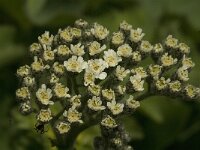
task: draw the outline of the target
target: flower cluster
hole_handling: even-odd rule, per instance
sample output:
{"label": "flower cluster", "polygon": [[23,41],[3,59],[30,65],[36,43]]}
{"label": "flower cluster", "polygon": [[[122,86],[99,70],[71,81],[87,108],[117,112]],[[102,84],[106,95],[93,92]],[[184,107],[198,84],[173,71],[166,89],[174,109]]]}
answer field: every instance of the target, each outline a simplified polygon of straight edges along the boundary
{"label": "flower cluster", "polygon": [[[140,106],[139,97],[137,97],[145,92],[151,92],[151,94],[161,94],[171,96],[179,96],[189,99],[195,99],[199,97],[200,93],[200,89],[185,82],[189,80],[189,73],[195,64],[189,56],[190,48],[184,43],[179,43],[177,39],[169,35],[163,44],[159,43],[152,44],[148,41],[143,39],[145,35],[140,27],[133,30],[133,26],[124,21],[120,24],[119,31],[110,34],[109,30],[105,27],[97,23],[92,24],[80,19],[75,22],[74,26],[69,26],[64,29],[59,29],[57,34],[53,35],[47,31],[38,38],[38,42],[31,45],[29,50],[33,60],[32,64],[21,66],[17,71],[17,75],[20,79],[21,83],[21,87],[15,92],[20,104],[20,111],[24,114],[36,113],[37,122],[45,124],[52,123],[58,134],[66,134],[77,125],[81,125],[94,118],[94,115],[101,114],[98,121],[103,129],[114,129],[118,127],[119,116],[133,112]],[[140,62],[149,56],[155,61],[145,66],[139,66]],[[120,138],[116,137],[115,144],[118,143],[123,146],[123,140],[119,142]],[[173,74],[168,70],[175,68]],[[60,110],[57,110],[59,105]]]}

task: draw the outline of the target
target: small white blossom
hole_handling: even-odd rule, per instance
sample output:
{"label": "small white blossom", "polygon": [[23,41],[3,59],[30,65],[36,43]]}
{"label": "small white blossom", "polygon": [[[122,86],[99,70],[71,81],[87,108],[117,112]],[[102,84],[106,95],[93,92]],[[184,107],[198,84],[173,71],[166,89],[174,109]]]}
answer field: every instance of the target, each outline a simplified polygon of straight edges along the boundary
{"label": "small white blossom", "polygon": [[55,102],[49,100],[52,98],[52,90],[48,88],[47,89],[45,84],[43,84],[42,83],[41,88],[38,89],[36,93],[36,96],[39,102],[40,100],[41,104],[46,105],[53,105],[54,103]]}
{"label": "small white blossom", "polygon": [[189,79],[188,74],[188,70],[187,70],[183,67],[179,68],[178,68],[177,72],[177,76],[179,80],[184,81],[188,81]]}
{"label": "small white blossom", "polygon": [[38,43],[35,43],[31,44],[31,45],[29,49],[31,53],[35,54],[39,53],[42,49],[42,46]]}
{"label": "small white blossom", "polygon": [[177,81],[173,81],[169,83],[169,87],[170,91],[174,92],[178,92],[181,91],[181,86],[182,86],[180,81],[176,80]]}
{"label": "small white blossom", "polygon": [[126,31],[130,31],[132,29],[132,25],[128,24],[125,20],[121,22],[120,25],[120,29]]}
{"label": "small white blossom", "polygon": [[120,32],[114,32],[112,36],[112,39],[111,40],[112,44],[116,45],[120,45],[123,44],[124,40],[124,36],[122,32],[118,31]]}
{"label": "small white blossom", "polygon": [[106,45],[104,44],[102,47],[101,44],[99,42],[95,41],[94,41],[90,43],[88,47],[89,53],[92,57],[93,56],[100,53],[106,49]]}
{"label": "small white blossom", "polygon": [[126,86],[122,85],[118,85],[117,88],[117,92],[122,95],[126,92]]}
{"label": "small white blossom", "polygon": [[126,106],[127,104],[128,108],[136,110],[134,109],[137,109],[139,106],[140,108],[140,102],[135,100],[134,99],[132,95],[131,94],[127,100],[126,101]]}
{"label": "small white blossom", "polygon": [[182,62],[182,66],[184,69],[188,69],[194,67],[195,65],[195,63],[190,59],[192,58],[187,58],[184,54]]}
{"label": "small white blossom", "polygon": [[91,110],[98,111],[103,110],[107,107],[103,106],[102,107],[102,102],[100,98],[101,97],[93,96],[92,98],[87,101],[87,105]]}
{"label": "small white blossom", "polygon": [[28,87],[22,87],[18,89],[17,88],[16,94],[17,98],[24,100],[29,99],[30,99],[30,93]]}
{"label": "small white blossom", "polygon": [[153,65],[151,64],[148,68],[148,72],[154,79],[158,79],[159,75],[160,75],[162,70],[162,66],[158,65]]}
{"label": "small white blossom", "polygon": [[80,28],[84,28],[88,26],[88,22],[82,19],[79,19],[75,21],[75,26],[79,27]]}
{"label": "small white blossom", "polygon": [[53,90],[55,94],[55,96],[59,98],[63,98],[70,97],[69,93],[68,95],[69,89],[69,88],[64,86],[64,85],[60,83],[56,83]]}
{"label": "small white blossom", "polygon": [[121,61],[122,61],[121,57],[119,57],[115,51],[111,49],[107,50],[109,51],[104,51],[104,56],[103,57],[106,62],[107,62],[110,67],[114,67]]}
{"label": "small white blossom", "polygon": [[76,108],[81,106],[81,95],[79,94],[80,95],[75,95],[72,97],[70,99],[71,104],[73,108]]}
{"label": "small white blossom", "polygon": [[43,53],[43,57],[45,61],[53,61],[54,59],[54,51],[53,51],[49,48],[45,48],[44,52]]}
{"label": "small white blossom", "polygon": [[109,108],[113,115],[117,115],[123,112],[124,104],[120,103],[116,103],[116,101],[114,100],[110,101],[112,102],[107,102],[107,107]]}
{"label": "small white blossom", "polygon": [[33,77],[28,76],[23,79],[23,83],[25,86],[32,87],[35,83],[35,78]]}
{"label": "small white blossom", "polygon": [[72,53],[77,56],[81,56],[85,54],[84,47],[84,45],[81,46],[81,43],[79,43],[75,45],[71,44],[70,47]]}
{"label": "small white blossom", "polygon": [[144,80],[142,80],[140,76],[136,75],[132,76],[130,76],[130,81],[132,84],[134,90],[138,92],[143,91],[144,91],[144,86],[143,88],[144,84]]}
{"label": "small white blossom", "polygon": [[70,30],[72,37],[76,38],[80,38],[82,34],[82,30],[74,27],[72,28],[70,28]]}
{"label": "small white blossom", "polygon": [[101,25],[97,23],[94,23],[94,25],[92,29],[91,28],[91,32],[95,37],[96,38],[100,40],[102,40],[106,38],[108,36],[109,32],[106,28]]}
{"label": "small white blossom", "polygon": [[50,46],[52,44],[54,36],[53,35],[49,35],[51,34],[47,31],[45,31],[45,33],[38,37],[38,39],[41,44],[41,45],[45,45]]}
{"label": "small white blossom", "polygon": [[61,39],[62,40],[66,42],[72,42],[73,38],[73,36],[70,31],[70,28],[65,28],[67,29],[61,30],[59,28],[58,34],[59,32],[59,36]]}
{"label": "small white blossom", "polygon": [[85,71],[84,76],[84,84],[85,86],[92,85],[94,84],[95,80],[95,76],[93,72],[91,71]]}
{"label": "small white blossom", "polygon": [[177,63],[177,58],[174,59],[172,56],[167,53],[166,52],[163,56],[162,54],[161,60],[160,58],[161,64],[163,67],[168,67]]}
{"label": "small white blossom", "polygon": [[175,37],[174,39],[172,35],[169,35],[166,39],[165,43],[166,45],[167,46],[171,48],[177,48],[178,46],[178,41]]}
{"label": "small white blossom", "polygon": [[92,84],[94,85],[90,85],[88,88],[88,91],[92,94],[96,96],[99,96],[101,92],[101,87],[98,85]]}
{"label": "small white blossom", "polygon": [[47,109],[41,109],[37,115],[37,120],[41,122],[45,122],[43,123],[49,122],[52,118],[51,110],[49,108]]}
{"label": "small white blossom", "polygon": [[132,48],[128,45],[130,44],[125,44],[121,45],[119,48],[118,46],[117,52],[118,56],[126,57],[130,57],[132,54]]}
{"label": "small white blossom", "polygon": [[17,75],[21,77],[24,77],[29,75],[30,73],[30,66],[26,65],[23,65],[25,66],[21,66],[18,70],[17,68]]}
{"label": "small white blossom", "polygon": [[163,77],[159,78],[161,79],[156,80],[155,85],[158,91],[159,90],[163,90],[167,88],[170,81],[170,79],[167,79],[167,80]]}
{"label": "small white blossom", "polygon": [[190,47],[184,43],[179,43],[178,48],[179,46],[180,51],[184,54],[189,54],[190,52]]}
{"label": "small white blossom", "polygon": [[23,114],[28,114],[32,112],[32,109],[30,101],[28,101],[20,103],[20,112]]}
{"label": "small white blossom", "polygon": [[31,65],[32,70],[36,72],[42,72],[45,68],[44,63],[43,65],[42,59],[39,58],[39,60],[37,56],[35,56],[34,59],[34,61]]}
{"label": "small white blossom", "polygon": [[164,50],[164,49],[161,43],[158,43],[154,45],[153,49],[153,53],[158,54],[158,53],[162,53]]}
{"label": "small white blossom", "polygon": [[126,76],[130,73],[130,70],[129,69],[125,69],[125,68],[118,65],[115,72],[115,76],[116,76],[118,80],[123,81]]}
{"label": "small white blossom", "polygon": [[62,64],[57,63],[59,62],[54,62],[53,67],[53,71],[57,74],[62,75],[64,72],[64,65]]}
{"label": "small white blossom", "polygon": [[87,64],[80,55],[78,58],[77,56],[73,56],[66,61],[64,61],[64,66],[66,67],[67,71],[76,72],[80,73],[81,72],[86,68]]}
{"label": "small white blossom", "polygon": [[133,62],[140,62],[142,59],[142,57],[139,51],[134,51],[132,54],[132,58]]}
{"label": "small white blossom", "polygon": [[106,89],[102,90],[102,96],[108,100],[111,101],[111,100],[115,100],[115,94],[113,90],[111,89]]}
{"label": "small white blossom", "polygon": [[140,41],[141,41],[145,34],[143,32],[142,34],[142,29],[140,28],[136,28],[138,29],[132,29],[130,32],[130,40],[136,43]]}
{"label": "small white blossom", "polygon": [[83,121],[81,119],[82,113],[79,113],[76,109],[72,108],[68,108],[70,109],[67,111],[65,110],[63,114],[64,118],[65,116],[69,122],[72,123],[76,122],[83,123]]}
{"label": "small white blossom", "polygon": [[116,121],[110,116],[108,115],[101,121],[101,125],[108,128],[113,128],[117,127]]}
{"label": "small white blossom", "polygon": [[141,77],[142,78],[146,78],[148,76],[146,71],[145,71],[143,67],[138,67],[133,69],[132,68],[131,72],[136,75]]}
{"label": "small white blossom", "polygon": [[53,73],[52,75],[51,73],[50,82],[52,84],[54,84],[58,82],[59,80],[59,78]]}
{"label": "small white blossom", "polygon": [[65,45],[59,45],[57,49],[57,54],[60,56],[69,56],[67,55],[71,54],[71,50],[69,49],[70,48]]}
{"label": "small white blossom", "polygon": [[147,53],[152,52],[150,51],[154,48],[153,47],[150,43],[149,41],[142,41],[139,48],[141,52]]}
{"label": "small white blossom", "polygon": [[187,97],[191,98],[195,98],[195,97],[199,96],[200,92],[200,89],[195,87],[192,85],[187,85],[184,89]]}
{"label": "small white blossom", "polygon": [[55,127],[60,134],[64,134],[68,133],[71,128],[69,123],[61,121],[59,121],[56,125],[56,127]]}

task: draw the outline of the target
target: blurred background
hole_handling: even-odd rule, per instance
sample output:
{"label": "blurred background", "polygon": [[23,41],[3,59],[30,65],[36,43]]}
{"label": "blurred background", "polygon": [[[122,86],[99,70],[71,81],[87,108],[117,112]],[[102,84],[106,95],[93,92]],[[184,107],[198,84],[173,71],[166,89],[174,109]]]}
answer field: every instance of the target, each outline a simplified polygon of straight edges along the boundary
{"label": "blurred background", "polygon": [[[196,65],[190,75],[190,82],[196,86],[200,86],[200,21],[200,1],[198,0],[104,0],[10,0],[0,0],[0,150],[32,150],[41,149],[39,150],[53,149],[47,137],[52,137],[52,133],[48,132],[42,135],[37,133],[34,129],[34,116],[24,117],[18,111],[18,105],[15,98],[15,91],[18,85],[17,79],[15,75],[16,70],[20,65],[29,64],[28,48],[30,44],[36,41],[38,36],[48,29],[52,33],[56,33],[58,28],[73,24],[75,20],[81,18],[91,22],[97,22],[106,26],[109,30],[113,31],[117,30],[120,22],[124,20],[133,25],[134,28],[141,27],[146,34],[145,39],[153,43],[160,42],[169,34],[172,34],[181,41],[187,43],[191,48],[191,55]],[[138,150],[200,150],[200,102],[187,102],[180,99],[172,99],[164,97],[151,97],[142,102],[141,107],[133,116],[125,118],[126,128],[132,137],[131,144]],[[100,134],[97,126],[94,126],[81,133],[77,139],[76,146],[78,150],[92,150],[92,141],[93,137]]]}

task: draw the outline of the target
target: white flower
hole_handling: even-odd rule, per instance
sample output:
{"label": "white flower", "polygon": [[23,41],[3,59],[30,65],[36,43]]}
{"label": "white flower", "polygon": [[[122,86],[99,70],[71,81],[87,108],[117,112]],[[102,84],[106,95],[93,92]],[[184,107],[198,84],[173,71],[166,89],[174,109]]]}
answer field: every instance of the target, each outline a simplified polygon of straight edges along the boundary
{"label": "white flower", "polygon": [[177,46],[178,43],[178,40],[172,37],[174,36],[170,35],[166,38],[165,44],[167,44],[165,45],[171,48],[177,48],[178,44]]}
{"label": "white flower", "polygon": [[187,85],[184,89],[186,93],[186,97],[187,96],[190,98],[194,98],[198,96],[199,96],[200,92],[200,89],[195,87],[191,85]]}
{"label": "white flower", "polygon": [[110,101],[112,102],[107,102],[107,107],[109,108],[113,115],[117,115],[123,112],[124,104],[118,103],[117,104],[115,100]]}
{"label": "white flower", "polygon": [[91,71],[85,71],[84,76],[84,85],[86,86],[94,84],[95,80],[95,76],[93,72]]}
{"label": "white flower", "polygon": [[125,70],[125,68],[118,65],[115,72],[115,76],[119,79],[117,80],[123,81],[123,80],[130,72],[130,70],[129,69]]}
{"label": "white flower", "polygon": [[121,61],[122,61],[121,57],[119,57],[115,51],[111,49],[107,50],[109,51],[104,51],[104,56],[103,57],[106,62],[107,62],[110,67],[114,67]]}
{"label": "white flower", "polygon": [[20,103],[20,112],[23,114],[28,114],[32,112],[32,109],[30,101],[28,101]]}
{"label": "white flower", "polygon": [[128,45],[130,44],[125,44],[121,45],[119,48],[118,46],[117,52],[118,56],[127,57],[131,56],[132,54],[132,48]]}
{"label": "white flower", "polygon": [[130,40],[136,43],[140,41],[141,41],[145,34],[143,32],[142,34],[142,29],[141,28],[137,28],[135,31],[135,29],[131,29],[130,34]]}
{"label": "white flower", "polygon": [[115,100],[115,94],[113,90],[111,89],[106,89],[102,90],[102,96],[108,100],[111,101],[111,100]]}
{"label": "white flower", "polygon": [[72,108],[68,108],[70,109],[67,111],[65,110],[63,114],[64,118],[65,116],[69,122],[72,123],[76,122],[83,123],[83,121],[81,119],[82,113],[79,113],[76,109]]}
{"label": "white flower", "polygon": [[112,36],[112,39],[111,40],[112,44],[116,45],[120,45],[123,44],[124,40],[124,36],[122,32],[118,31],[120,32],[114,32]]}
{"label": "white flower", "polygon": [[184,54],[183,58],[182,63],[183,66],[181,66],[185,69],[188,69],[194,67],[195,65],[195,64],[192,60],[191,58],[187,58]]}
{"label": "white flower", "polygon": [[142,78],[146,78],[148,76],[146,71],[145,71],[143,67],[138,67],[133,69],[132,68],[131,72],[136,75],[141,77]]}
{"label": "white flower", "polygon": [[168,53],[164,53],[166,54],[162,55],[161,60],[160,58],[161,64],[163,67],[168,67],[177,63],[177,58],[174,59],[171,55],[168,55]]}
{"label": "white flower", "polygon": [[47,89],[45,84],[43,84],[42,83],[41,88],[38,89],[36,93],[36,96],[39,102],[40,100],[41,104],[46,105],[50,105],[48,104],[53,105],[54,103],[55,102],[49,100],[52,98],[52,90],[48,88]]}
{"label": "white flower", "polygon": [[153,49],[153,53],[158,54],[158,53],[162,53],[164,50],[164,49],[161,43],[158,43],[154,45]]}
{"label": "white flower", "polygon": [[58,34],[59,32],[59,36],[61,39],[62,40],[66,42],[72,42],[73,38],[73,36],[70,31],[70,28],[69,27],[63,30],[60,30],[59,28]]}
{"label": "white flower", "polygon": [[188,74],[188,70],[187,70],[183,67],[182,67],[178,69],[177,72],[178,79],[182,81],[188,81],[189,79]]}
{"label": "white flower", "polygon": [[132,54],[132,58],[133,62],[140,62],[142,58],[142,57],[139,51],[134,51]]}
{"label": "white flower", "polygon": [[18,70],[17,68],[17,75],[21,77],[24,77],[29,75],[30,73],[30,66],[26,65],[23,65],[25,66],[21,66]]}
{"label": "white flower", "polygon": [[101,25],[97,23],[94,23],[94,25],[92,29],[91,28],[91,32],[95,37],[96,38],[100,40],[102,40],[106,38],[108,36],[109,32],[106,28]]}
{"label": "white flower", "polygon": [[43,65],[42,59],[39,58],[39,60],[37,56],[35,56],[34,59],[34,61],[31,65],[32,70],[36,72],[39,72],[44,70],[45,68],[44,63]]}
{"label": "white flower", "polygon": [[57,74],[62,75],[64,72],[64,65],[62,64],[57,63],[59,62],[54,62],[53,67],[54,72]]}
{"label": "white flower", "polygon": [[101,121],[101,125],[106,127],[109,128],[113,128],[117,127],[116,121],[110,116],[108,115]]}
{"label": "white flower", "polygon": [[104,44],[102,47],[101,44],[99,42],[95,41],[91,42],[88,48],[89,49],[89,53],[92,57],[93,56],[100,53],[104,50],[106,49],[106,45]]}
{"label": "white flower", "polygon": [[51,73],[50,83],[53,84],[57,83],[59,80],[59,78],[53,73],[52,75]]}
{"label": "white flower", "polygon": [[33,43],[32,45],[31,43],[30,49],[29,47],[30,52],[35,54],[39,53],[42,49],[42,46],[38,43]]}
{"label": "white flower", "polygon": [[80,38],[82,34],[82,30],[74,27],[69,29],[71,30],[70,31],[73,37],[76,38]]}
{"label": "white flower", "polygon": [[169,83],[169,87],[170,91],[175,92],[179,92],[181,89],[181,82],[177,80],[175,81],[173,81]]}
{"label": "white flower", "polygon": [[167,79],[167,80],[163,77],[159,78],[161,79],[156,80],[155,85],[157,89],[158,90],[162,90],[167,88],[170,81],[170,79]]}
{"label": "white flower", "polygon": [[23,83],[25,86],[32,87],[35,83],[35,78],[33,77],[28,76],[23,79]]}
{"label": "white flower", "polygon": [[43,53],[43,57],[45,61],[50,61],[54,60],[54,51],[51,50],[51,48],[46,48],[45,46],[45,49]]}
{"label": "white flower", "polygon": [[140,45],[140,48],[139,48],[141,52],[147,53],[152,52],[150,51],[154,48],[153,47],[149,42],[150,41],[142,41]]}
{"label": "white flower", "polygon": [[70,103],[71,101],[72,108],[76,108],[81,106],[81,95],[80,94],[78,95],[74,95],[74,96],[70,98]]}
{"label": "white flower", "polygon": [[86,72],[88,71],[93,73],[95,77],[96,78],[101,79],[101,80],[106,78],[107,74],[106,72],[103,72],[106,67],[107,69],[108,65],[103,59],[92,59],[88,61],[87,65]]}
{"label": "white flower", "polygon": [[118,85],[117,88],[118,93],[122,95],[126,92],[126,86],[122,85]]}
{"label": "white flower", "polygon": [[68,133],[71,128],[69,123],[61,121],[59,121],[56,125],[56,127],[57,131],[61,134],[65,134]]}
{"label": "white flower", "polygon": [[102,106],[102,102],[100,98],[101,97],[93,96],[91,100],[90,98],[87,102],[87,106],[91,109],[95,111],[104,110],[105,108],[105,106]]}
{"label": "white flower", "polygon": [[22,87],[18,89],[17,88],[16,94],[17,98],[25,100],[26,99],[30,99],[30,93],[28,87]]}
{"label": "white flower", "polygon": [[151,64],[148,68],[148,72],[154,79],[158,79],[159,76],[161,72],[162,68],[162,66],[158,65],[153,65]]}
{"label": "white flower", "polygon": [[73,56],[66,61],[64,61],[64,66],[66,67],[67,71],[76,72],[80,73],[81,72],[86,68],[87,64],[80,55],[78,58],[77,56]]}
{"label": "white flower", "polygon": [[75,21],[75,26],[79,27],[80,28],[84,28],[88,26],[88,22],[82,19],[79,19]]}
{"label": "white flower", "polygon": [[68,95],[69,89],[68,87],[63,87],[65,86],[60,83],[56,83],[53,90],[55,94],[58,98],[63,98],[70,97],[69,93]]}
{"label": "white flower", "polygon": [[143,81],[139,75],[133,75],[135,76],[130,76],[130,81],[132,84],[134,90],[138,92],[145,90],[144,89],[143,85],[144,87],[144,79]]}
{"label": "white flower", "polygon": [[57,49],[57,54],[60,56],[69,56],[67,55],[71,54],[71,52],[69,48],[70,47],[68,47],[65,45],[59,45]]}
{"label": "white flower", "polygon": [[51,111],[48,107],[48,109],[41,109],[37,115],[37,120],[41,122],[45,122],[45,123],[50,121],[52,118]]}
{"label": "white flower", "polygon": [[136,108],[140,107],[140,102],[135,100],[134,99],[132,95],[131,94],[127,100],[126,101],[126,106],[127,104],[128,108],[133,109],[138,109]]}
{"label": "white flower", "polygon": [[184,43],[179,43],[178,48],[179,46],[180,51],[184,54],[189,54],[190,52],[190,47]]}
{"label": "white flower", "polygon": [[38,39],[41,44],[41,45],[45,45],[50,46],[52,44],[54,36],[53,35],[49,35],[51,34],[47,31],[45,31],[45,33],[38,37]]}
{"label": "white flower", "polygon": [[92,84],[94,85],[90,85],[88,88],[88,91],[92,94],[96,96],[99,96],[101,91],[101,87],[98,85]]}
{"label": "white flower", "polygon": [[84,45],[81,46],[81,43],[79,43],[75,45],[71,44],[70,47],[71,50],[73,54],[77,56],[81,56],[85,54],[84,47]]}
{"label": "white flower", "polygon": [[121,22],[120,25],[120,29],[125,30],[123,31],[128,31],[132,29],[132,25],[128,24],[125,20]]}

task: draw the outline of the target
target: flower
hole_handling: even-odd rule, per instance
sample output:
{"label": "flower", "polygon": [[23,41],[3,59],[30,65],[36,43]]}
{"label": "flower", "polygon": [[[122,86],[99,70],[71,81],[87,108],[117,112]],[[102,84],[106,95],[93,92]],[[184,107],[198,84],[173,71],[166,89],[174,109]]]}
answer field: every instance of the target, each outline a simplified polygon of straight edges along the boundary
{"label": "flower", "polygon": [[122,95],[126,92],[126,86],[122,85],[118,85],[117,88],[117,92]]}
{"label": "flower", "polygon": [[137,109],[139,106],[140,108],[140,102],[135,100],[134,99],[132,95],[131,94],[127,100],[126,101],[126,106],[127,104],[128,108],[136,110],[134,109]]}
{"label": "flower", "polygon": [[50,79],[50,83],[53,84],[57,83],[59,80],[59,78],[53,73],[52,72]]}
{"label": "flower", "polygon": [[51,112],[52,111],[48,108],[49,109],[41,109],[37,115],[37,120],[41,122],[45,122],[44,123],[48,122],[53,118]]}
{"label": "flower", "polygon": [[139,51],[134,51],[132,54],[132,58],[133,62],[137,62],[136,63],[141,61],[142,57]]}
{"label": "flower", "polygon": [[84,85],[86,86],[94,84],[95,80],[95,76],[93,72],[91,71],[85,71],[84,76]]}
{"label": "flower", "polygon": [[55,94],[56,97],[60,98],[64,98],[69,97],[67,98],[72,97],[67,93],[69,92],[69,88],[64,86],[64,85],[60,83],[56,83],[53,90]]}
{"label": "flower", "polygon": [[143,79],[144,78],[146,78],[148,76],[146,71],[145,71],[143,67],[138,67],[133,69],[132,68],[131,72],[136,75]]}
{"label": "flower", "polygon": [[167,81],[164,77],[160,77],[162,78],[157,79],[155,83],[155,85],[158,91],[159,89],[159,91],[162,90],[163,90],[167,88],[170,81],[170,79],[167,79]]}
{"label": "flower", "polygon": [[88,26],[88,22],[82,19],[79,19],[75,21],[75,26],[79,27],[80,28],[84,28]]}
{"label": "flower", "polygon": [[83,121],[81,119],[82,113],[79,113],[76,109],[72,108],[68,108],[70,109],[67,111],[65,110],[63,114],[63,116],[67,118],[67,120],[71,123],[80,122],[78,123],[83,123]]}
{"label": "flower", "polygon": [[96,96],[99,96],[101,92],[101,87],[98,85],[93,84],[93,85],[88,86],[88,91],[92,94]]}
{"label": "flower", "polygon": [[87,105],[90,109],[96,111],[103,110],[107,107],[103,106],[102,107],[102,102],[100,98],[101,97],[93,96],[92,98],[87,101]]}
{"label": "flower", "polygon": [[49,48],[46,49],[46,47],[43,53],[43,57],[45,61],[53,61],[54,59],[54,51],[53,51]]}
{"label": "flower", "polygon": [[200,92],[200,89],[195,87],[192,85],[187,85],[184,89],[185,92],[187,97],[191,98],[192,99],[198,96],[199,96]]}
{"label": "flower", "polygon": [[161,74],[162,68],[162,66],[158,65],[151,65],[153,64],[149,65],[148,69],[148,73],[155,79],[158,79],[160,74]]}
{"label": "flower", "polygon": [[149,41],[142,41],[140,45],[139,50],[142,52],[147,53],[152,52],[150,51],[154,48],[153,47],[150,43]]}
{"label": "flower", "polygon": [[192,58],[187,58],[184,54],[182,61],[182,67],[185,69],[189,69],[195,66],[195,63],[190,59]]}
{"label": "flower", "polygon": [[43,84],[42,83],[41,88],[38,89],[36,93],[36,96],[39,102],[40,100],[41,104],[46,105],[53,105],[54,103],[55,102],[49,100],[52,98],[52,90],[48,88],[47,89],[45,84]]}
{"label": "flower", "polygon": [[111,101],[111,100],[115,100],[115,94],[113,90],[111,89],[106,89],[102,90],[102,96],[108,100]]}
{"label": "flower", "polygon": [[35,43],[31,44],[31,45],[29,49],[30,52],[34,54],[35,54],[39,53],[42,49],[42,46],[38,43]]}
{"label": "flower", "polygon": [[69,49],[70,48],[65,45],[59,45],[57,48],[57,54],[60,56],[69,56],[67,55],[71,54],[71,50]]}
{"label": "flower", "polygon": [[136,43],[140,41],[141,41],[145,34],[143,32],[142,34],[142,29],[140,28],[136,28],[138,29],[131,29],[130,32],[130,40]]}
{"label": "flower", "polygon": [[85,54],[84,47],[84,45],[81,46],[81,43],[79,43],[75,45],[71,44],[70,47],[72,53],[77,56],[81,56]]}
{"label": "flower", "polygon": [[180,92],[181,90],[181,82],[177,80],[173,81],[169,83],[169,88],[171,92]]}
{"label": "flower", "polygon": [[104,51],[104,56],[103,57],[106,62],[107,62],[110,67],[114,67],[121,61],[122,61],[121,57],[119,57],[115,51],[111,49],[108,49],[108,51]]}
{"label": "flower", "polygon": [[112,44],[116,45],[120,45],[123,44],[124,40],[124,36],[122,32],[118,31],[120,32],[114,32],[111,39]]}
{"label": "flower", "polygon": [[89,53],[92,57],[93,56],[100,53],[104,50],[106,49],[106,45],[105,44],[101,46],[101,44],[99,42],[95,41],[94,41],[90,43],[88,47]]}
{"label": "flower", "polygon": [[73,55],[73,56],[66,61],[64,61],[64,66],[66,67],[67,71],[76,72],[80,73],[81,72],[86,68],[87,64],[80,55],[79,57]]}
{"label": "flower", "polygon": [[179,67],[181,68],[178,68],[177,72],[177,76],[179,80],[184,81],[188,81],[189,79],[188,74],[188,70],[187,70],[183,67]]}
{"label": "flower", "polygon": [[132,54],[132,48],[128,45],[130,44],[125,44],[121,45],[119,48],[118,46],[117,52],[118,56],[127,57],[131,56]]}
{"label": "flower", "polygon": [[126,31],[130,31],[132,29],[132,25],[128,24],[125,20],[121,22],[120,25],[120,29]]}
{"label": "flower", "polygon": [[62,75],[64,72],[64,65],[62,64],[57,63],[59,62],[54,62],[53,67],[53,71],[57,74]]}
{"label": "flower", "polygon": [[130,70],[128,69],[126,70],[125,68],[118,65],[115,71],[115,76],[119,79],[117,80],[123,81],[126,76],[130,73]]}
{"label": "flower", "polygon": [[117,127],[116,121],[110,116],[108,115],[101,121],[101,125],[108,128],[113,128]]}
{"label": "flower", "polygon": [[58,31],[60,39],[64,41],[65,42],[70,43],[68,42],[72,42],[73,38],[73,36],[70,31],[70,28],[69,27],[63,30],[60,30]]}
{"label": "flower", "polygon": [[35,83],[35,78],[34,77],[26,76],[28,77],[24,77],[23,80],[23,84],[28,87],[32,87]]}
{"label": "flower", "polygon": [[20,112],[25,115],[26,115],[32,112],[32,108],[30,102],[31,101],[28,101],[20,103]]}
{"label": "flower", "polygon": [[167,39],[166,37],[165,45],[171,48],[177,48],[178,47],[177,43],[178,45],[178,40],[174,38],[173,37],[172,35],[168,35]]}
{"label": "flower", "polygon": [[183,54],[189,54],[190,52],[190,47],[184,43],[179,43],[178,47]]}
{"label": "flower", "polygon": [[30,93],[28,87],[22,87],[18,89],[17,88],[16,94],[17,98],[24,100],[29,99],[30,99]]}
{"label": "flower", "polygon": [[39,58],[36,56],[34,57],[34,61],[31,65],[32,70],[36,72],[42,72],[45,68],[44,64],[43,63],[41,58],[37,59]]}
{"label": "flower", "polygon": [[51,34],[47,31],[45,31],[45,33],[38,37],[38,39],[41,44],[41,45],[45,45],[49,46],[52,45],[53,40],[54,36],[53,35],[49,35]]}
{"label": "flower", "polygon": [[132,84],[134,90],[138,92],[140,92],[144,90],[143,84],[144,86],[144,79],[143,81],[139,75],[133,75],[135,76],[130,76],[130,81]]}
{"label": "flower", "polygon": [[154,55],[155,54],[159,54],[163,52],[164,50],[164,49],[161,43],[158,43],[154,45],[153,50]]}
{"label": "flower", "polygon": [[74,108],[74,109],[81,106],[81,95],[80,94],[78,95],[74,95],[74,96],[70,98],[70,103],[71,101],[72,108]]}
{"label": "flower", "polygon": [[117,115],[123,112],[124,104],[120,103],[116,103],[116,101],[114,100],[110,101],[112,102],[107,102],[107,107],[109,108],[113,115]]}
{"label": "flower", "polygon": [[27,65],[23,65],[25,66],[21,66],[18,70],[17,68],[17,75],[21,77],[23,77],[27,76],[31,73],[30,68],[31,67]]}
{"label": "flower", "polygon": [[55,127],[60,134],[64,134],[68,133],[71,128],[69,123],[61,121],[59,121],[56,125],[56,127]]}
{"label": "flower", "polygon": [[177,58],[173,59],[175,58],[171,58],[173,57],[167,53],[166,52],[163,56],[162,54],[160,61],[161,61],[161,65],[164,67],[168,67],[177,63]]}
{"label": "flower", "polygon": [[74,27],[72,28],[70,28],[71,35],[75,38],[80,38],[82,34],[82,30]]}
{"label": "flower", "polygon": [[96,38],[100,40],[102,40],[106,38],[108,36],[109,32],[106,28],[101,25],[97,23],[94,23],[94,25],[92,29],[91,28],[91,32],[95,37]]}

